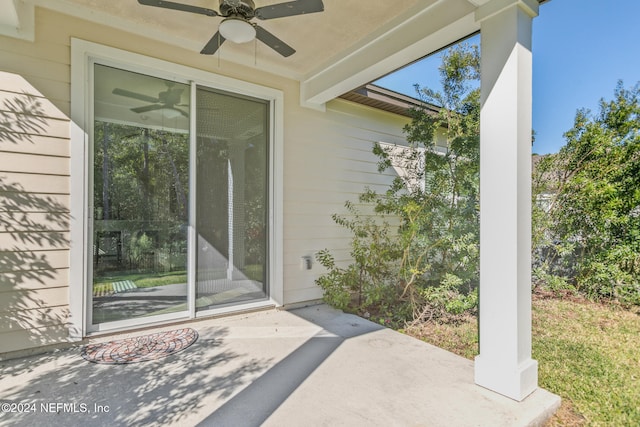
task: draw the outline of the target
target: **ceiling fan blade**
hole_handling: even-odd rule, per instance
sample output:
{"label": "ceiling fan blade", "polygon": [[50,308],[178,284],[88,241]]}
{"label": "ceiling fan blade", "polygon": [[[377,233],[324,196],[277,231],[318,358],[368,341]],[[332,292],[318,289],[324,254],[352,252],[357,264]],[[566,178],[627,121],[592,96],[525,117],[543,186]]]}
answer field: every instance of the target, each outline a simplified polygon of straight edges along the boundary
{"label": "ceiling fan blade", "polygon": [[210,16],[214,17],[219,15],[215,10],[200,7],[167,1],[161,0],[138,0],[138,3],[142,5],[158,7],[188,12]]}
{"label": "ceiling fan blade", "polygon": [[259,26],[255,26],[256,30],[256,38],[261,41],[284,57],[288,57],[292,55],[297,51],[284,42],[263,28]]}
{"label": "ceiling fan blade", "polygon": [[207,55],[211,55],[215,53],[220,47],[226,39],[217,31],[212,37],[203,48],[200,53]]}
{"label": "ceiling fan blade", "polygon": [[260,7],[255,9],[255,14],[258,19],[264,20],[291,16],[324,11],[324,6],[322,0],[297,0],[273,5]]}
{"label": "ceiling fan blade", "polygon": [[113,94],[127,97],[137,99],[143,101],[156,103],[160,101],[158,98],[153,97],[138,93],[118,88],[115,88],[112,92]]}
{"label": "ceiling fan blade", "polygon": [[150,105],[140,107],[132,108],[130,110],[136,113],[142,113],[156,110],[165,108],[165,106],[161,104],[154,104]]}

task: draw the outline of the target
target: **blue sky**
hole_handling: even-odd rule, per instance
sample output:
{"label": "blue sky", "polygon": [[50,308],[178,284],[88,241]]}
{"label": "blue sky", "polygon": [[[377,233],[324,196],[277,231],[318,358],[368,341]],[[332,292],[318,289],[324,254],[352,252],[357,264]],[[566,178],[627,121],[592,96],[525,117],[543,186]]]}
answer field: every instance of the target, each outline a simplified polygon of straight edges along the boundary
{"label": "blue sky", "polygon": [[[577,109],[584,108],[597,112],[600,98],[611,99],[618,80],[623,80],[626,87],[631,87],[640,81],[640,0],[552,0],[540,7],[540,16],[534,20],[533,50],[534,54],[533,77],[533,127],[536,132],[536,140],[532,151],[541,154],[557,152],[564,143],[563,133],[571,128]],[[414,83],[439,89],[437,67],[440,62],[440,55],[436,54],[381,79],[377,84],[415,97]]]}

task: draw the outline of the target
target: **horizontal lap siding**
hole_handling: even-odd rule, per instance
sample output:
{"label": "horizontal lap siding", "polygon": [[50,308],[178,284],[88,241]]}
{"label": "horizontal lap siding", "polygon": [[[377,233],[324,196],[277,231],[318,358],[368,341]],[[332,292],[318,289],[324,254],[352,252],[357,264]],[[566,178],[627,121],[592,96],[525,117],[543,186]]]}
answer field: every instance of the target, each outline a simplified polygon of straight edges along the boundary
{"label": "horizontal lap siding", "polygon": [[[69,331],[67,326],[62,323],[53,324],[49,323],[41,327],[34,327],[27,323],[22,323],[20,327],[9,329],[0,335],[0,339],[2,339],[2,353],[0,353],[0,360],[3,360],[3,353],[8,353],[16,351],[22,352],[26,350],[44,346],[62,343],[68,340]],[[67,315],[52,316],[49,310],[45,316],[49,322],[51,318],[63,317],[66,319]],[[62,308],[61,314],[68,312],[68,308]]]}
{"label": "horizontal lap siding", "polygon": [[0,140],[0,150],[4,153],[25,153],[23,154],[37,153],[42,156],[69,157],[69,141],[65,138],[58,138],[47,135],[32,135],[29,139],[28,143],[17,144],[7,139]]}
{"label": "horizontal lap siding", "polygon": [[380,142],[406,144],[401,128],[407,123],[405,118],[341,100],[329,102],[326,114],[309,111],[296,111],[287,116],[285,128],[284,209],[284,288],[285,305],[322,298],[322,292],[314,283],[324,270],[315,260],[312,270],[302,270],[300,266],[300,256],[312,256],[321,249],[328,248],[338,261],[347,262],[350,258],[350,234],[343,228],[335,224],[331,217],[334,213],[343,214],[347,212],[344,206],[346,200],[355,202],[366,187],[379,191],[386,190],[394,175],[388,172],[380,174],[377,170],[377,157],[372,153],[373,143]]}
{"label": "horizontal lap siding", "polygon": [[36,43],[0,37],[0,353],[55,344],[66,340],[67,334],[69,279],[69,205],[70,201],[69,162],[70,53],[68,37],[61,37],[58,26],[42,26],[43,19],[38,8],[37,19]]}
{"label": "horizontal lap siding", "polygon": [[[15,232],[12,231],[4,233],[0,233],[0,252],[25,252],[25,257],[35,251],[40,251],[57,250],[63,248],[68,250],[69,238],[69,233],[65,232],[44,231],[34,232]],[[16,265],[17,268],[22,267],[22,265]]]}
{"label": "horizontal lap siding", "polygon": [[[21,192],[46,194],[51,195],[69,195],[69,180],[68,176],[62,175],[45,175],[41,173],[36,173],[24,171],[19,172],[7,172],[3,173],[4,181],[9,182],[20,183],[20,186],[15,188],[20,188]],[[68,205],[64,205],[64,210],[68,210]]]}
{"label": "horizontal lap siding", "polygon": [[[56,287],[63,287],[68,286],[69,278],[69,271],[68,267],[55,268],[56,260],[50,259],[57,256],[54,251],[34,251],[31,255],[33,260],[27,260],[26,266],[31,266],[31,269],[25,269],[5,271],[0,272],[0,295],[8,295],[9,292],[23,290],[27,290],[48,289]],[[0,256],[15,257],[16,253],[9,252],[7,253],[0,253]],[[68,253],[64,255],[66,259],[65,264],[68,264]],[[36,261],[36,257],[40,261],[44,255],[44,263]]]}

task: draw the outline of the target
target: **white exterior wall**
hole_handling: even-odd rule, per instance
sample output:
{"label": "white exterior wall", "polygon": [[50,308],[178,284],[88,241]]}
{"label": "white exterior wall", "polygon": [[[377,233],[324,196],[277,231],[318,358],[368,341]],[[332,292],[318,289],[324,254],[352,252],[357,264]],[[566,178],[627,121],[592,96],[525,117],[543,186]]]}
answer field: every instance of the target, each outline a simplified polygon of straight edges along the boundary
{"label": "white exterior wall", "polygon": [[329,248],[339,261],[349,260],[350,234],[333,222],[331,215],[335,213],[345,213],[344,203],[348,200],[355,202],[366,186],[381,190],[391,181],[392,176],[377,173],[377,158],[372,152],[374,142],[404,144],[402,129],[409,119],[338,99],[330,102],[325,114],[303,108],[290,112],[285,121],[285,194],[284,221],[285,225],[284,244],[284,299],[286,304],[321,298],[321,290],[314,284],[314,280],[325,271],[315,260],[312,270],[301,270],[299,257],[312,255],[319,250]]}
{"label": "white exterior wall", "polygon": [[[218,69],[218,59],[182,50],[36,7],[36,42],[0,37],[0,101],[24,99],[23,93],[35,96],[42,103],[45,119],[41,128],[27,139],[19,139],[11,132],[0,133],[0,185],[12,183],[22,186],[12,197],[17,200],[21,197],[38,198],[49,202],[49,206],[64,206],[50,219],[46,208],[26,215],[34,221],[30,230],[13,231],[1,206],[10,195],[0,192],[0,318],[0,359],[3,353],[61,343],[67,340],[69,304],[69,230],[67,224],[71,196],[70,167],[70,131],[71,67],[70,50],[71,38],[78,38],[173,62],[176,57],[184,65],[279,90],[284,92],[284,261],[284,305],[321,298],[321,292],[313,282],[323,272],[316,263],[310,272],[300,269],[300,258],[327,247],[348,256],[349,234],[331,221],[331,214],[343,212],[345,200],[355,200],[366,184],[374,187],[387,181],[376,172],[376,159],[371,152],[373,142],[403,143],[401,128],[408,119],[341,100],[329,102],[326,113],[299,107],[299,84],[294,81],[222,61]],[[32,268],[32,273],[16,276],[15,270],[23,269],[25,256],[36,256],[44,262]],[[7,115],[7,107],[0,108],[3,118]]]}

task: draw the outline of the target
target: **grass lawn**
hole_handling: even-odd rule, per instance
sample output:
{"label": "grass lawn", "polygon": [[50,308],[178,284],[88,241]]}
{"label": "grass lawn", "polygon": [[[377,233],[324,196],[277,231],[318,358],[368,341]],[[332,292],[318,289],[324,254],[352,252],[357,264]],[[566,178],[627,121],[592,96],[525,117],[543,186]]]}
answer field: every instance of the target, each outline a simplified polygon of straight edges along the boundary
{"label": "grass lawn", "polygon": [[[187,275],[185,271],[175,271],[166,273],[125,273],[108,276],[97,277],[93,285],[93,291],[94,295],[102,295],[107,294],[112,291],[112,283],[116,281],[122,281],[129,280],[135,283],[138,288],[146,288],[183,283],[187,283]],[[249,265],[244,268],[244,272],[248,279],[262,282],[264,280],[263,275],[263,269],[262,265]],[[227,273],[226,269],[213,269],[206,272],[210,277],[225,278]]]}
{"label": "grass lawn", "polygon": [[[581,300],[572,300],[535,296],[533,303],[533,356],[539,363],[539,385],[544,388],[561,396],[563,400],[562,406],[548,426],[640,426],[640,309],[627,310],[617,306],[599,304]],[[477,354],[477,324],[475,318],[469,318],[457,325],[422,325],[406,330],[406,333],[468,358]]]}
{"label": "grass lawn", "polygon": [[94,295],[100,295],[112,291],[112,282],[130,280],[134,282],[138,288],[143,288],[161,286],[180,283],[186,283],[187,279],[186,273],[178,271],[177,272],[150,274],[132,274],[109,276],[104,276],[96,279],[93,285],[93,291]]}

